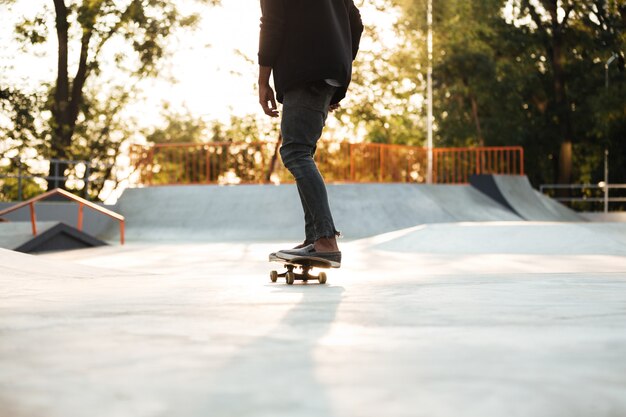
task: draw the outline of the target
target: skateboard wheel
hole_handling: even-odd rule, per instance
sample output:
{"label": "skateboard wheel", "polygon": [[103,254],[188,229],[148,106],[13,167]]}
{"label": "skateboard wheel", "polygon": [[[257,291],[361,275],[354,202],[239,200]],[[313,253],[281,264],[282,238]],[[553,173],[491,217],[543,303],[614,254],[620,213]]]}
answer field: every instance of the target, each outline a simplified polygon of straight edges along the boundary
{"label": "skateboard wheel", "polygon": [[326,284],[327,280],[327,276],[325,272],[320,272],[319,275],[318,279],[320,284]]}
{"label": "skateboard wheel", "polygon": [[289,273],[286,273],[286,281],[288,285],[293,285],[295,281],[295,273],[291,272],[287,272]]}
{"label": "skateboard wheel", "polygon": [[277,282],[278,276],[278,275],[277,271],[271,271],[270,274],[270,278],[273,283]]}

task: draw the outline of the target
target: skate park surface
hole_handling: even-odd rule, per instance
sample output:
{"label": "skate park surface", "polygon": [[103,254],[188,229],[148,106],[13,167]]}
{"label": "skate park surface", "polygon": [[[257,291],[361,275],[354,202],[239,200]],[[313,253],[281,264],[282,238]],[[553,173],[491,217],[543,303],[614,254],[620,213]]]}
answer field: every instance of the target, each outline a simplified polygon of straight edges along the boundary
{"label": "skate park surface", "polygon": [[164,187],[128,190],[116,207],[128,220],[128,245],[118,246],[113,227],[108,236],[112,246],[32,256],[0,248],[0,416],[426,416],[626,416],[626,224],[573,221],[536,221],[521,217],[468,186],[371,185],[328,187],[338,226],[346,235],[340,243],[344,256],[342,269],[330,271],[328,285],[270,283],[268,254],[301,240],[299,203],[294,187]]}

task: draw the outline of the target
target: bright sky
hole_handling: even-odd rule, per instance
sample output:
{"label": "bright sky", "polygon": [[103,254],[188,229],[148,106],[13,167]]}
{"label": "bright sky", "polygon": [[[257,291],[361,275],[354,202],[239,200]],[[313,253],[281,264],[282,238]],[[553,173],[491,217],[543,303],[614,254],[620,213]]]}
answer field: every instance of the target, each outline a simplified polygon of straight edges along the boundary
{"label": "bright sky", "polygon": [[[197,114],[213,119],[227,117],[231,112],[242,114],[256,111],[256,95],[253,88],[256,77],[256,68],[233,51],[239,50],[253,60],[256,55],[260,11],[256,4],[248,0],[226,0],[226,6],[206,9],[202,14],[203,21],[194,33],[180,33],[173,41],[174,56],[169,61],[162,79],[153,80],[140,84],[148,98],[147,103],[140,104],[143,117],[152,120],[159,115],[159,109],[164,101],[170,101],[177,107],[184,105]],[[54,44],[41,48],[38,54],[20,52],[14,39],[13,28],[19,17],[41,9],[49,0],[29,0],[18,2],[13,8],[12,13],[7,15],[6,10],[2,11],[3,23],[0,27],[0,61],[4,66],[8,61],[14,67],[0,74],[0,81],[9,80],[30,88],[45,81],[53,81],[56,70],[55,55],[43,51],[56,48]],[[179,81],[172,85],[169,75]],[[184,9],[194,9],[187,4],[182,4]],[[12,58],[18,53],[19,59]]]}
{"label": "bright sky", "polygon": [[[164,103],[169,102],[174,109],[188,109],[191,113],[208,121],[218,119],[226,122],[231,115],[256,114],[263,118],[258,102],[256,87],[257,72],[256,57],[258,46],[260,8],[258,0],[223,0],[224,5],[219,7],[201,7],[192,0],[177,0],[177,5],[186,12],[201,11],[202,21],[194,32],[179,32],[172,41],[173,56],[166,61],[165,69],[158,79],[142,81],[139,85],[144,99],[128,108],[129,116],[136,118],[142,127],[149,127],[161,124],[162,120],[160,116]],[[21,52],[14,33],[15,24],[25,16],[31,17],[48,7],[48,13],[53,13],[52,0],[18,0],[9,8],[0,2],[0,15],[2,19],[0,27],[0,84],[17,85],[26,91],[40,89],[43,84],[54,82],[56,75],[56,41],[52,25],[51,41],[44,45]],[[365,6],[360,9],[365,25],[376,24],[378,32],[387,32],[390,45],[396,41],[390,29],[394,19],[394,13],[377,11],[373,6]],[[112,61],[103,70],[104,77],[124,81]],[[112,193],[109,198],[113,201],[118,193]],[[72,54],[74,62],[79,57]]]}
{"label": "bright sky", "polygon": [[[184,11],[200,10],[203,18],[197,30],[191,34],[181,32],[173,41],[174,56],[167,62],[166,70],[161,78],[140,83],[147,100],[133,106],[130,111],[141,119],[141,125],[148,126],[158,121],[163,102],[170,102],[174,108],[188,108],[192,113],[210,120],[217,119],[226,120],[232,114],[242,115],[259,112],[255,85],[257,76],[256,57],[258,45],[260,10],[258,0],[225,0],[223,6],[213,8],[205,7],[201,8],[191,0],[183,0],[177,3]],[[53,81],[56,73],[55,53],[47,53],[56,49],[55,43],[41,48],[38,54],[20,52],[14,39],[13,26],[20,17],[42,9],[46,5],[51,8],[51,0],[21,0],[14,5],[11,14],[2,9],[3,23],[0,27],[0,66],[10,62],[13,68],[0,68],[0,82],[8,81],[32,88],[46,81]],[[386,25],[391,24],[384,14],[369,8],[363,8],[363,21]],[[235,52],[239,50],[254,63],[250,62]],[[169,76],[173,76],[177,81],[173,85]]]}
{"label": "bright sky", "polygon": [[[156,95],[165,100],[171,97],[172,102],[185,105],[194,113],[212,119],[225,119],[231,114],[245,114],[257,111],[257,99],[255,84],[257,77],[256,60],[260,14],[260,10],[257,3],[250,0],[226,0],[224,6],[209,9],[202,13],[203,19],[201,24],[192,36],[184,35],[178,42],[177,51],[170,61],[172,74],[179,82],[173,86],[169,80],[158,80],[146,88]],[[235,52],[240,51],[246,57],[255,61],[251,63]]]}

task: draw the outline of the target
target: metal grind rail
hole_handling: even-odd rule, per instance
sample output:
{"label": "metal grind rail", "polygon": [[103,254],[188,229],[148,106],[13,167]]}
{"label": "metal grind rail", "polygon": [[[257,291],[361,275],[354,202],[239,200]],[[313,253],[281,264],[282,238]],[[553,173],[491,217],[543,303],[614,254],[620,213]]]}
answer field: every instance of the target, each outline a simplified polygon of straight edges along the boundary
{"label": "metal grind rail", "polygon": [[[162,144],[147,146],[134,145],[130,150],[131,162],[139,174],[139,183],[145,185],[235,184],[289,183],[294,181],[282,164],[271,164],[277,148],[276,142],[220,142],[218,143]],[[391,144],[357,143],[319,141],[315,160],[328,183],[425,183],[427,175],[427,149],[423,147]],[[496,147],[434,148],[434,184],[467,184],[472,174],[495,174],[524,175],[524,149],[517,146]]]}
{"label": "metal grind rail", "polygon": [[102,214],[112,218],[118,221],[120,225],[120,242],[123,246],[125,242],[125,220],[124,216],[99,206],[64,190],[58,188],[10,207],[4,210],[0,211],[0,217],[20,209],[28,206],[30,209],[30,216],[33,236],[37,235],[35,203],[46,199],[54,195],[60,195],[68,199],[78,203],[78,214],[77,229],[83,231],[84,207],[87,207]]}

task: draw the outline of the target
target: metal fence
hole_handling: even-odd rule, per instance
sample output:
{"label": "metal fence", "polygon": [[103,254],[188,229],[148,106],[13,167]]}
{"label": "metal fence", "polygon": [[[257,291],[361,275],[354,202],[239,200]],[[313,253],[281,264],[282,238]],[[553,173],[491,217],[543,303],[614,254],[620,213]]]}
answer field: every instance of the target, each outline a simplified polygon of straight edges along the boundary
{"label": "metal fence", "polygon": [[[547,195],[572,208],[591,211],[602,207],[603,211],[607,212],[618,203],[622,203],[622,207],[626,205],[626,184],[601,184],[597,185],[591,184],[545,184],[540,186],[540,192]],[[619,196],[615,195],[616,192],[622,192]]]}
{"label": "metal fence", "polygon": [[509,147],[486,147],[464,148],[435,148],[433,154],[434,173],[434,183],[468,183],[470,175],[479,174],[495,174],[524,175],[524,151],[522,147],[513,146]]}
{"label": "metal fence", "polygon": [[[277,159],[276,154],[278,147],[276,142],[222,142],[216,143],[181,144],[159,144],[151,146],[132,145],[130,152],[131,164],[139,174],[138,183],[145,185],[228,184],[288,183],[293,181],[291,176]],[[422,147],[399,145],[319,141],[315,159],[327,182],[387,182],[422,183],[426,181],[427,169],[427,149]],[[472,174],[501,174],[524,175],[524,150],[520,147],[436,148],[433,153],[434,182],[445,184],[466,184]]]}
{"label": "metal fence", "polygon": [[[89,186],[96,181],[90,179],[93,166],[92,162],[81,160],[73,160],[52,159],[41,161],[34,161],[38,164],[49,166],[39,167],[35,168],[27,167],[25,162],[20,160],[15,163],[17,170],[17,174],[0,174],[0,178],[5,184],[7,180],[15,180],[17,184],[17,197],[18,201],[23,201],[24,180],[34,180],[39,179],[47,181],[50,189],[60,188],[69,180],[77,181],[82,183],[82,189],[84,198],[89,200]],[[66,168],[77,173],[77,166],[84,166],[82,175],[65,175]],[[47,174],[36,174],[30,173],[31,170],[47,172]]]}

